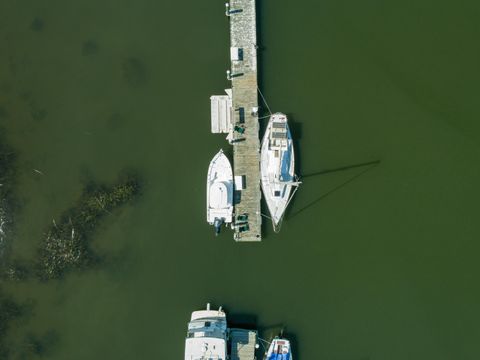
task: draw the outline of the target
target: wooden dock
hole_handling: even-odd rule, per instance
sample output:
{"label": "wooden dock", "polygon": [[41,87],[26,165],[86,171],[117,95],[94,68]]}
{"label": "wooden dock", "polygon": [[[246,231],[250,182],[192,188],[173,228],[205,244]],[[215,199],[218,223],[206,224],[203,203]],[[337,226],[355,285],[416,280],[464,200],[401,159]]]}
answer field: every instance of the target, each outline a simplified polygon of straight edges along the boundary
{"label": "wooden dock", "polygon": [[230,360],[254,360],[257,358],[255,356],[257,340],[257,332],[253,330],[235,329],[230,329]]}
{"label": "wooden dock", "polygon": [[236,192],[237,202],[235,206],[236,219],[240,215],[248,215],[247,221],[235,226],[235,233],[234,237],[236,241],[261,241],[261,226],[262,222],[261,213],[260,164],[260,149],[258,111],[257,58],[256,15],[255,0],[231,0],[226,5],[226,13],[229,17],[230,21],[231,55],[231,63],[230,78],[232,82],[232,127],[244,132],[234,131],[233,148],[233,159],[234,175],[243,177],[243,189]]}

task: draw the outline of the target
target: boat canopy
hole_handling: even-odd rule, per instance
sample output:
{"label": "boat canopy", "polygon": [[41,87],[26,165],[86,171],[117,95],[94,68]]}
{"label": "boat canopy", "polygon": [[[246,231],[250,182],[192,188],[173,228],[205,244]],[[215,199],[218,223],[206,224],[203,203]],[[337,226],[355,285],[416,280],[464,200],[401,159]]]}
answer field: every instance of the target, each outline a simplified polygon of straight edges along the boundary
{"label": "boat canopy", "polygon": [[224,182],[216,182],[211,185],[210,189],[210,193],[209,206],[216,209],[225,209],[231,206],[230,192],[231,194],[230,188],[233,184],[227,184]]}

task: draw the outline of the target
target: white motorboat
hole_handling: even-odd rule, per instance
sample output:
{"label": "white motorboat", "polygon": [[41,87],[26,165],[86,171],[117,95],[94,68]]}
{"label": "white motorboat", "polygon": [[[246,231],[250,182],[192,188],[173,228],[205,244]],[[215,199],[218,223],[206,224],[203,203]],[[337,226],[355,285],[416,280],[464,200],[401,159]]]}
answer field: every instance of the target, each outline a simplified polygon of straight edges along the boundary
{"label": "white motorboat", "polygon": [[232,223],[233,207],[233,196],[234,188],[233,173],[231,165],[223,150],[220,150],[214,157],[210,163],[207,178],[207,222],[215,227],[216,234],[220,233],[221,225],[224,224]]}
{"label": "white motorboat", "polygon": [[227,327],[226,314],[222,311],[221,307],[217,310],[210,310],[210,304],[207,304],[207,309],[193,312],[188,326],[188,330],[185,345],[185,360],[226,360],[227,356]]}
{"label": "white motorboat", "polygon": [[[271,116],[262,141],[261,154],[261,184],[264,196],[269,210],[273,225],[274,231],[279,231],[280,225],[287,206],[290,200],[300,183],[297,180],[294,171],[294,154],[293,143],[290,130],[287,121],[287,115],[280,113],[276,113]],[[295,191],[291,192],[294,187]]]}
{"label": "white motorboat", "polygon": [[290,341],[286,339],[276,337],[278,338],[274,338],[270,345],[264,360],[293,360],[291,350]]}

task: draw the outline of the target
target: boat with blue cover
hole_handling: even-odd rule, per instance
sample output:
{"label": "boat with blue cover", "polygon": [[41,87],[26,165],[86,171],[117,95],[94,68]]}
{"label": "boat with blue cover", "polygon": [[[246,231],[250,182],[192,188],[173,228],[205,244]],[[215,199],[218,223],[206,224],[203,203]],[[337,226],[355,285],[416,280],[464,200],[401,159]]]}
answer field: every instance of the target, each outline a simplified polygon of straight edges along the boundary
{"label": "boat with blue cover", "polygon": [[270,345],[264,360],[293,360],[291,349],[290,341],[284,338],[280,338],[276,337],[278,338],[274,338]]}

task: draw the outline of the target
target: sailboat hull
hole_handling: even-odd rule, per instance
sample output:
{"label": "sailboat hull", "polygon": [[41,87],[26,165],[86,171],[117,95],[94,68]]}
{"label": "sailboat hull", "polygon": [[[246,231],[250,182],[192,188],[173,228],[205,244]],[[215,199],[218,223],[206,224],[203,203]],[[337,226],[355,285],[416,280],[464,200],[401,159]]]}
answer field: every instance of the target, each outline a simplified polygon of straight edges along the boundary
{"label": "sailboat hull", "polygon": [[264,196],[273,224],[274,230],[278,231],[287,206],[292,193],[292,189],[296,186],[294,170],[295,165],[293,143],[291,133],[287,121],[286,114],[277,113],[271,116],[262,142],[261,155],[261,184]]}

